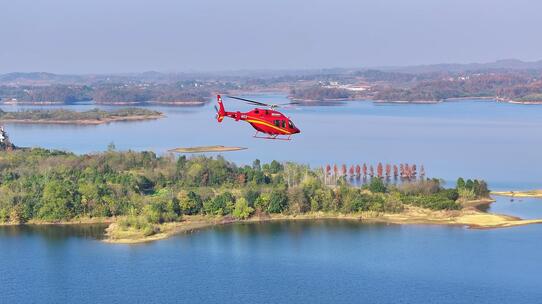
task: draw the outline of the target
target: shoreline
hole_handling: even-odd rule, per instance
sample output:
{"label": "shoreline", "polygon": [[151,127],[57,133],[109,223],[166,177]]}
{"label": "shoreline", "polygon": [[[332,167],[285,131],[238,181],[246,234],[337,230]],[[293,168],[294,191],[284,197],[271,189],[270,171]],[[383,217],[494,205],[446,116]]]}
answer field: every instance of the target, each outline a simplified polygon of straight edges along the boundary
{"label": "shoreline", "polygon": [[144,235],[143,231],[132,228],[124,229],[119,228],[118,221],[123,217],[97,218],[80,218],[67,221],[58,221],[54,222],[31,220],[26,223],[0,223],[0,227],[4,226],[41,225],[53,225],[57,226],[70,225],[101,224],[108,225],[105,230],[103,242],[114,244],[137,244],[166,239],[178,234],[194,232],[206,228],[236,223],[261,223],[281,221],[320,220],[343,220],[356,221],[367,224],[419,225],[462,226],[468,229],[490,229],[505,228],[535,224],[542,224],[542,219],[524,219],[514,216],[484,212],[482,207],[494,203],[492,198],[463,202],[464,209],[460,210],[447,210],[435,211],[412,206],[405,206],[405,211],[398,213],[382,213],[369,211],[354,213],[341,213],[320,211],[294,215],[288,214],[264,214],[241,220],[228,216],[186,215],[178,222],[170,222],[157,225],[159,231],[151,235]]}
{"label": "shoreline", "polygon": [[30,119],[0,119],[0,122],[4,123],[23,124],[50,124],[73,125],[97,125],[110,123],[115,122],[137,121],[154,120],[160,119],[166,117],[163,113],[162,114],[150,115],[143,115],[123,116],[111,117],[100,120],[96,119],[76,120],[54,120],[40,119],[36,120]]}
{"label": "shoreline", "polygon": [[278,221],[321,220],[349,220],[367,224],[376,223],[402,225],[429,225],[452,226],[461,226],[471,229],[492,229],[513,227],[534,224],[542,224],[542,219],[534,219],[526,220],[513,216],[489,213],[481,211],[475,206],[492,203],[488,200],[481,200],[470,205],[463,210],[455,211],[433,211],[416,207],[408,206],[404,212],[394,214],[390,213],[363,212],[350,214],[321,212],[307,213],[298,215],[276,214],[269,214],[261,216],[256,216],[243,220],[237,220],[230,217],[218,217],[198,215],[194,216],[185,216],[183,221],[160,224],[160,232],[149,236],[143,236],[140,231],[132,229],[122,231],[116,223],[112,223],[106,230],[104,242],[112,244],[134,244],[143,243],[165,239],[177,234],[194,232],[201,229],[235,223],[262,223]]}
{"label": "shoreline", "polygon": [[5,226],[13,226],[32,225],[39,226],[43,225],[62,226],[76,225],[95,224],[111,224],[116,221],[116,217],[97,217],[95,218],[82,218],[74,219],[66,221],[51,221],[31,220],[27,222],[23,223],[0,223],[0,227]]}
{"label": "shoreline", "polygon": [[491,192],[492,195],[509,197],[530,198],[542,198],[542,190],[529,190],[525,191],[495,191]]}

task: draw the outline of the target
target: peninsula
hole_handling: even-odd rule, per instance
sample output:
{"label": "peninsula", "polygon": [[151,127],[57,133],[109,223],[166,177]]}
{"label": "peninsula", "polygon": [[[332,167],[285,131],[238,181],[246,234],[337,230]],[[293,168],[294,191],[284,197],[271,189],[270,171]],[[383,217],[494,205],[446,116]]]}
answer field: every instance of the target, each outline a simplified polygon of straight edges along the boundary
{"label": "peninsula", "polygon": [[33,224],[108,223],[107,241],[114,243],[138,243],[165,238],[175,233],[235,222],[253,222],[285,220],[338,219],[399,224],[461,225],[473,228],[498,228],[538,223],[542,220],[522,220],[515,217],[485,213],[479,206],[492,202],[485,182],[480,180],[464,180],[460,178],[454,188],[444,188],[438,179],[403,180],[392,183],[383,178],[374,177],[356,186],[348,181],[360,177],[350,174],[328,173],[322,168],[314,168],[294,163],[274,162],[263,164],[256,160],[250,165],[239,166],[219,156],[214,158],[202,156],[186,157],[157,156],[154,152],[119,152],[112,150],[101,153],[85,155],[34,148],[0,153],[0,222],[4,225]]}
{"label": "peninsula", "polygon": [[104,111],[96,108],[88,111],[80,112],[62,109],[50,110],[29,110],[14,112],[7,112],[0,109],[0,122],[28,124],[67,124],[90,125],[95,125],[113,122],[126,121],[151,120],[164,117],[163,113],[146,109],[138,108],[125,108],[112,111]]}

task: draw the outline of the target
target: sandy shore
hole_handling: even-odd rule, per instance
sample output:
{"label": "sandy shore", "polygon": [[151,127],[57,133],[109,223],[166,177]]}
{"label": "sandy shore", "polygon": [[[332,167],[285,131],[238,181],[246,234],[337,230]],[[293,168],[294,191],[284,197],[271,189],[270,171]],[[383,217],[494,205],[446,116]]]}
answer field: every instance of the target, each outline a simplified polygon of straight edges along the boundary
{"label": "sandy shore", "polygon": [[242,147],[228,147],[220,145],[216,145],[214,146],[209,146],[187,147],[177,148],[169,150],[168,149],[169,152],[186,153],[193,153],[212,152],[220,152],[235,151],[244,150],[248,148]]}
{"label": "sandy shore", "polygon": [[54,120],[40,119],[36,120],[30,119],[0,119],[0,122],[6,123],[29,124],[60,124],[83,125],[96,125],[114,122],[129,121],[134,121],[151,120],[160,119],[166,116],[163,114],[158,114],[156,115],[144,115],[122,116],[105,118],[100,120],[96,119],[80,120]]}
{"label": "sandy shore", "polygon": [[492,195],[503,196],[514,197],[535,198],[542,198],[542,190],[530,190],[528,191],[495,191],[491,192]]}
{"label": "sandy shore", "polygon": [[[407,206],[404,212],[395,214],[367,212],[348,214],[319,212],[296,215],[273,214],[260,217],[255,216],[245,220],[235,220],[229,217],[185,216],[182,222],[160,224],[160,233],[145,237],[140,230],[121,230],[116,223],[112,223],[107,229],[105,242],[112,243],[131,244],[148,242],[167,238],[175,234],[194,231],[203,228],[232,223],[254,223],[274,221],[331,219],[346,220],[353,220],[368,223],[411,224],[424,225],[450,225],[465,226],[472,229],[487,229],[502,228],[542,223],[542,219],[526,220],[511,216],[487,213],[480,211],[474,207],[468,207],[459,211],[433,211],[416,207]],[[489,203],[487,200],[479,203]]]}

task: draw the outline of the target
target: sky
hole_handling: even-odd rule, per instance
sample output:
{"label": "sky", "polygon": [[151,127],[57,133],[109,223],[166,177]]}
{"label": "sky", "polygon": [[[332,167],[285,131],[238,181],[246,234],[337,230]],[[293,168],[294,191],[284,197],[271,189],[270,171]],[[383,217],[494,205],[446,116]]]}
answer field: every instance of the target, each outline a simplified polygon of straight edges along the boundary
{"label": "sky", "polygon": [[541,19],[542,1],[533,0],[258,0],[14,0],[0,0],[0,73],[41,71],[57,73],[113,73],[150,71],[184,72],[266,69],[312,69],[342,67],[400,66],[421,64],[486,62],[511,58],[533,61],[542,59]]}

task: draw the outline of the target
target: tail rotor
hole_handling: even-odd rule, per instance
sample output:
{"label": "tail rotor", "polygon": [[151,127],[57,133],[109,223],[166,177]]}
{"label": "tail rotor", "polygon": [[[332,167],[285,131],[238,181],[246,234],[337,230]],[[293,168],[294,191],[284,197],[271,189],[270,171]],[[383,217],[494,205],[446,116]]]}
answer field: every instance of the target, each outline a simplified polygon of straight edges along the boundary
{"label": "tail rotor", "polygon": [[215,118],[216,118],[218,122],[222,122],[226,113],[225,110],[222,100],[221,96],[219,95],[217,95],[218,108],[215,104],[214,108],[216,112]]}

